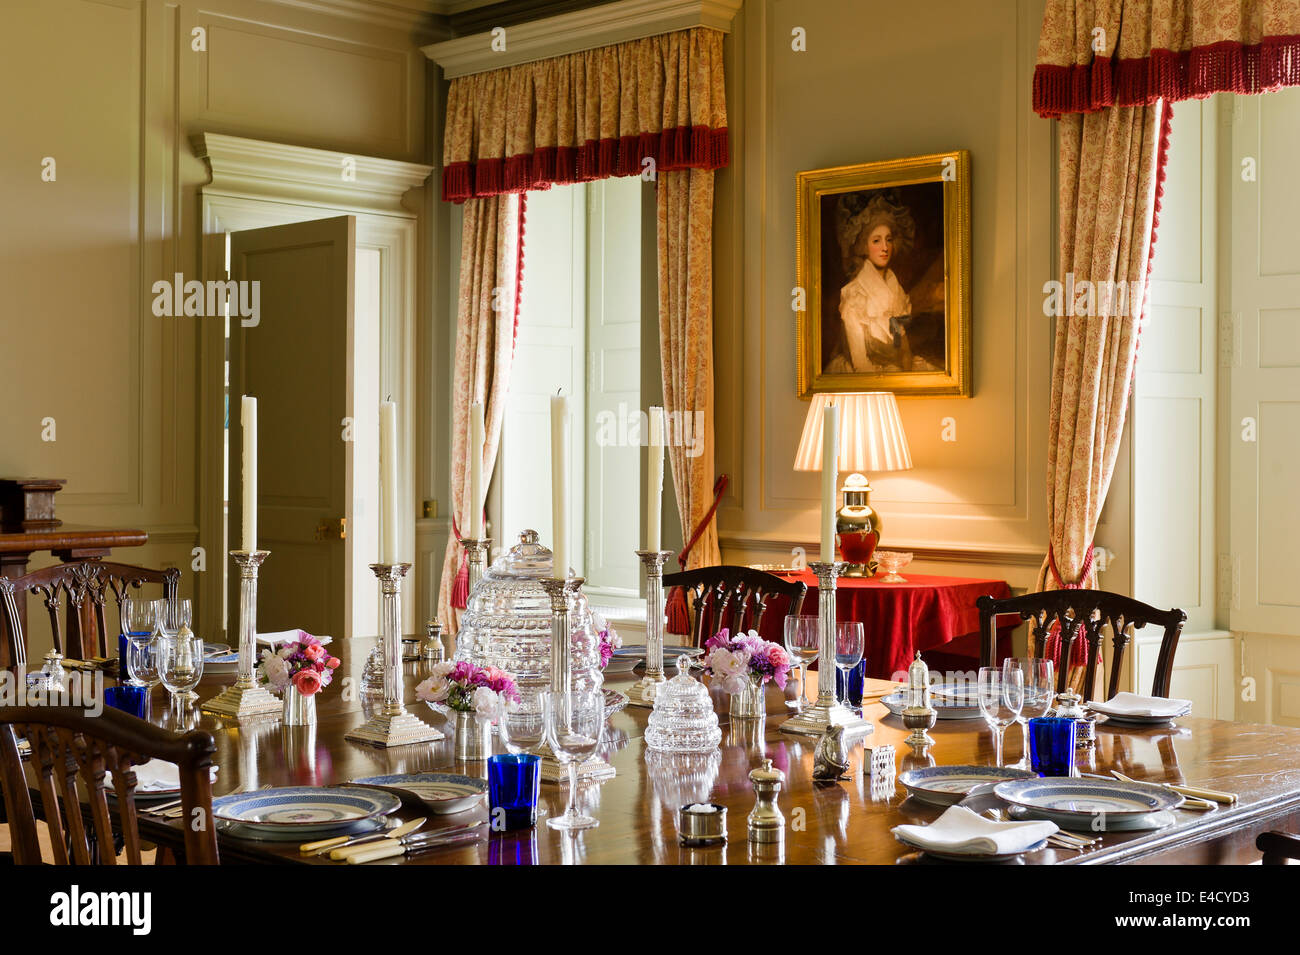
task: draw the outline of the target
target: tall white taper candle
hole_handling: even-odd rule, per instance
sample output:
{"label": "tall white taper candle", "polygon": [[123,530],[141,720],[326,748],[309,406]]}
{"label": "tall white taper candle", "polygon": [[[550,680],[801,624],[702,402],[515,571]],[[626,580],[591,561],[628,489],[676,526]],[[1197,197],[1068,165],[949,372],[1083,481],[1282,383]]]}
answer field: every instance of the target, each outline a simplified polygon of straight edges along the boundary
{"label": "tall white taper candle", "polygon": [[475,540],[483,539],[483,453],[485,441],[484,408],[481,402],[473,402],[470,407],[469,426],[469,438],[467,452],[470,464],[470,504],[471,510],[470,537]]}
{"label": "tall white taper candle", "polygon": [[241,421],[243,445],[242,455],[242,548],[249,553],[256,552],[257,545],[257,398],[243,395],[241,402]]}
{"label": "tall white taper candle", "polygon": [[382,401],[379,407],[380,438],[379,447],[382,540],[381,545],[381,564],[395,564],[399,562],[398,553],[397,426],[395,401]]}
{"label": "tall white taper candle", "polygon": [[647,508],[646,551],[661,551],[662,503],[664,480],[665,428],[664,408],[657,406],[650,406],[648,420],[649,440]]}
{"label": "tall white taper candle", "polygon": [[553,561],[553,577],[560,579],[567,578],[569,567],[568,542],[568,466],[567,453],[569,424],[567,396],[557,395],[551,397],[551,449]]}
{"label": "tall white taper candle", "polygon": [[836,513],[835,500],[838,469],[839,435],[839,407],[830,403],[824,410],[822,443],[821,494],[822,500],[820,561],[829,563],[835,560],[835,535]]}

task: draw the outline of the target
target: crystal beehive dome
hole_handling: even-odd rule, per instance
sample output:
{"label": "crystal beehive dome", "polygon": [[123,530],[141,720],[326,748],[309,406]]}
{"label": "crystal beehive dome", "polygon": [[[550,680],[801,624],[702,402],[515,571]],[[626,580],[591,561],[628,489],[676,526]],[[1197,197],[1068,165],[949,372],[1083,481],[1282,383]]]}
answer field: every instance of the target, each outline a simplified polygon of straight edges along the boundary
{"label": "crystal beehive dome", "polygon": [[683,654],[677,661],[678,675],[660,686],[655,698],[653,710],[649,718],[646,733],[646,745],[649,750],[667,753],[697,753],[717,749],[721,740],[721,731],[709,692],[704,685],[690,676],[690,658]]}
{"label": "crystal beehive dome", "polygon": [[[536,700],[539,693],[550,689],[551,600],[540,583],[553,575],[551,550],[539,544],[536,530],[525,530],[519,534],[519,542],[491,565],[469,595],[457,639],[456,658],[482,666],[495,666],[513,675],[525,704]],[[599,689],[604,681],[599,664],[599,639],[585,595],[578,591],[570,614],[573,690]]]}

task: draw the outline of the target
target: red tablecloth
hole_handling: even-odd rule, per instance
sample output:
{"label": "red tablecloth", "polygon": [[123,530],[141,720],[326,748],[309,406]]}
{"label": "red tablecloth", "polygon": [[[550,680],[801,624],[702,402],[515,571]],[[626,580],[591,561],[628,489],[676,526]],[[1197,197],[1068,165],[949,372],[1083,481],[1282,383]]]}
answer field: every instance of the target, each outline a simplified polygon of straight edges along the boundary
{"label": "red tablecloth", "polygon": [[[1003,580],[907,574],[905,583],[883,583],[877,578],[839,578],[837,582],[837,621],[859,621],[864,623],[866,676],[892,680],[899,671],[905,672],[917,650],[963,650],[978,656],[979,617],[975,599],[986,594],[1000,599],[1010,595],[1009,585]],[[818,596],[817,577],[808,571],[780,575],[788,579],[804,582],[809,588],[800,612],[811,615],[817,612]],[[762,637],[783,644],[783,617],[765,615]],[[947,647],[955,640],[968,636],[973,639],[961,641],[966,647]],[[927,664],[934,665],[927,653]]]}

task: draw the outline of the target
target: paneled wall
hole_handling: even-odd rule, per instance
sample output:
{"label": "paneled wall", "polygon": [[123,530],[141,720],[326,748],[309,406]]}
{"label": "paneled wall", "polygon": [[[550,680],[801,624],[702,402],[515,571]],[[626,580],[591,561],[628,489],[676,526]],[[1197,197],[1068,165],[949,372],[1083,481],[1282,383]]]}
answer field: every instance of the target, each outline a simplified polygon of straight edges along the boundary
{"label": "paneled wall", "polygon": [[[904,399],[900,407],[916,468],[905,473],[872,475],[874,505],[885,515],[885,545],[921,551],[916,570],[1002,577],[1019,587],[1031,587],[1045,551],[1045,444],[1051,329],[1043,310],[1043,283],[1052,277],[1054,169],[1051,124],[1030,111],[1031,76],[1043,6],[1041,0],[998,0],[973,4],[952,0],[880,8],[855,0],[778,0],[745,4],[735,22],[727,62],[733,165],[718,176],[715,251],[717,469],[733,478],[718,517],[724,556],[730,562],[781,561],[794,546],[815,547],[819,477],[792,471],[793,458],[808,405],[795,392],[795,318],[790,299],[795,280],[795,174],[804,170],[961,149],[971,151],[973,398]],[[956,441],[942,441],[943,419],[955,419]],[[795,28],[802,28],[806,51],[791,48]]]}
{"label": "paneled wall", "polygon": [[[206,180],[206,166],[192,154],[189,137],[204,130],[412,161],[426,160],[425,61],[418,45],[437,39],[417,16],[330,15],[328,4],[230,0],[6,0],[0,21],[0,202],[6,228],[0,234],[0,287],[5,288],[0,359],[0,474],[67,477],[57,511],[66,522],[144,528],[150,544],[119,555],[132,563],[182,566],[190,593],[192,547],[205,546],[209,567],[223,559],[220,542],[198,540],[197,323],[220,319],[154,317],[151,284],[176,272],[196,275],[199,238],[197,187]],[[55,419],[55,441],[42,440],[42,419]],[[54,159],[54,181],[41,179],[45,156]],[[421,275],[423,309],[430,301],[428,275]]]}

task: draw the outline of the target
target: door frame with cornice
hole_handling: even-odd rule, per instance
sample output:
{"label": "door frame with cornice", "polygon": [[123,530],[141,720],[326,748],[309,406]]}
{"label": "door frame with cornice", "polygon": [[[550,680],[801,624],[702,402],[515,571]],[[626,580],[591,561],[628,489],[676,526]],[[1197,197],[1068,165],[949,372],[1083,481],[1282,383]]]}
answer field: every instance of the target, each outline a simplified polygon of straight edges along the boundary
{"label": "door frame with cornice", "polygon": [[[417,246],[420,213],[403,204],[405,193],[422,186],[434,170],[428,166],[203,132],[191,138],[195,154],[207,164],[212,179],[200,188],[202,229],[199,262],[202,281],[225,279],[226,233],[342,215],[357,216],[356,248],[376,250],[380,258],[380,389],[399,404],[399,443],[409,451],[399,461],[399,490],[407,518],[400,523],[399,555],[416,562],[416,396]],[[230,573],[224,508],[225,330],[222,321],[208,321],[199,334],[198,481],[199,546],[205,548],[206,570],[196,574],[196,616],[205,636],[222,633],[226,574]],[[404,601],[403,632],[413,632],[414,601]],[[417,566],[407,579],[423,580],[423,569]]]}

